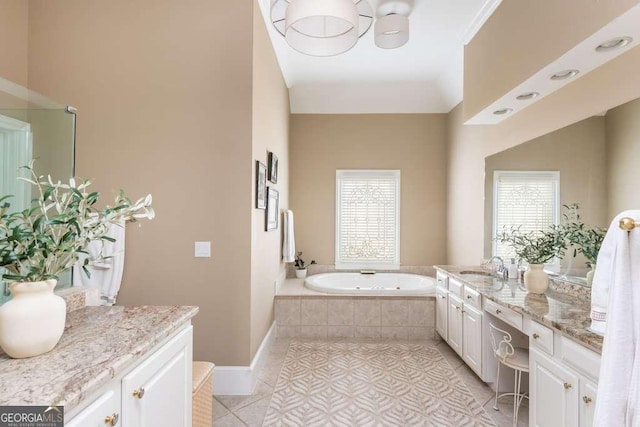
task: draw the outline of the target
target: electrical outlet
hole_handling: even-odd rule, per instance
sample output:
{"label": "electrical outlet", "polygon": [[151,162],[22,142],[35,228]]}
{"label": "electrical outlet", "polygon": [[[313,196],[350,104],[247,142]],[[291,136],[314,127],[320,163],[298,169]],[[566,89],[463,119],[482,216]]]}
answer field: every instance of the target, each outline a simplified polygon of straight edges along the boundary
{"label": "electrical outlet", "polygon": [[209,241],[204,241],[202,242],[195,242],[195,251],[194,256],[197,258],[207,258],[211,257],[211,242]]}

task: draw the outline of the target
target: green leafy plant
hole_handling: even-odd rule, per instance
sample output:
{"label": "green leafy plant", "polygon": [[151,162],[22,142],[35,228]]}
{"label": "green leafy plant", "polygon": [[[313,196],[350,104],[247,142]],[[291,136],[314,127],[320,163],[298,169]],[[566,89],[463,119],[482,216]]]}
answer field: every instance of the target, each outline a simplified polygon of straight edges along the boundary
{"label": "green leafy plant", "polygon": [[581,253],[591,265],[595,264],[603,241],[607,231],[605,228],[587,226],[583,221],[580,215],[578,204],[563,205],[567,211],[563,214],[563,222],[560,229],[568,245],[572,245],[575,247],[573,256],[575,257],[577,253]]}
{"label": "green leafy plant", "polygon": [[312,265],[316,264],[316,260],[313,260],[307,265],[303,259],[301,257],[303,253],[304,252],[297,252],[296,257],[294,263],[295,268],[299,270],[302,270],[308,267],[308,265]]}
{"label": "green leafy plant", "polygon": [[[23,167],[29,171],[30,178],[19,178],[35,187],[37,196],[32,200],[29,208],[18,212],[9,212],[11,196],[0,197],[0,267],[6,269],[6,273],[2,275],[2,279],[9,282],[31,282],[58,278],[61,273],[71,268],[78,262],[79,254],[88,254],[86,249],[91,241],[115,241],[107,235],[110,224],[122,224],[126,221],[134,221],[141,218],[153,219],[155,215],[151,207],[152,199],[150,194],[134,203],[120,191],[116,197],[114,205],[98,210],[95,206],[99,198],[99,193],[87,191],[92,182],[85,180],[71,179],[69,183],[53,182],[50,176],[46,178],[35,174],[32,161],[29,166]],[[88,266],[93,262],[106,259],[102,256],[98,259],[86,258],[82,267],[89,276]]]}
{"label": "green leafy plant", "polygon": [[512,227],[511,229],[505,230],[497,235],[497,240],[507,244],[513,248],[519,260],[523,260],[531,264],[544,264],[557,256],[561,256],[566,248],[566,244],[562,236],[557,227],[552,227],[547,231],[538,231],[525,233],[521,232],[520,227]]}

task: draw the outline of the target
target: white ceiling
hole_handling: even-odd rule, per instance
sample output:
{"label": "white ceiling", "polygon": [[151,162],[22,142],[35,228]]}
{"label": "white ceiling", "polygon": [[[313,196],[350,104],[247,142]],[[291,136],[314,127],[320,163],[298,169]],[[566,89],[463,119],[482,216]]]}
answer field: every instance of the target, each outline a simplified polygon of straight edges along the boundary
{"label": "white ceiling", "polygon": [[[375,47],[372,27],[349,52],[338,56],[321,58],[303,55],[290,48],[282,36],[275,30],[270,19],[270,0],[259,0],[274,48],[287,85],[290,89],[291,113],[447,113],[462,100],[464,44],[471,39],[499,4],[501,0],[405,0],[413,3],[413,10],[410,16],[410,41],[400,49],[386,50]],[[389,0],[368,0],[374,10]]]}

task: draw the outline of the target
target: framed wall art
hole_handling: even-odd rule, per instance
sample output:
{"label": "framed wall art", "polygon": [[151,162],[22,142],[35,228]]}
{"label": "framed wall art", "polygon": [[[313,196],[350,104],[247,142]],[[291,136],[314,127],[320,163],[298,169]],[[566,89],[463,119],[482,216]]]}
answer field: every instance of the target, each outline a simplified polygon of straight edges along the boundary
{"label": "framed wall art", "polygon": [[278,229],[279,215],[279,192],[275,189],[271,187],[267,187],[267,207],[266,212],[265,231],[272,231]]}
{"label": "framed wall art", "polygon": [[266,185],[267,181],[267,169],[265,165],[259,161],[256,161],[256,183],[255,206],[258,209],[266,209],[267,199],[267,189]]}
{"label": "framed wall art", "polygon": [[268,152],[268,177],[269,181],[273,183],[277,183],[278,175],[278,159],[276,155],[272,152]]}

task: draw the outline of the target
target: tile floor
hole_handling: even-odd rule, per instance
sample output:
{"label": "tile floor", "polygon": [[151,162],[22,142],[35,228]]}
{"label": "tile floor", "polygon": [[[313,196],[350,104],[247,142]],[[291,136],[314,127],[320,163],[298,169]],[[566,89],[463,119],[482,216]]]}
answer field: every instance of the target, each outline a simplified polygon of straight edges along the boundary
{"label": "tile floor", "polygon": [[[217,427],[234,426],[261,426],[266,412],[269,406],[272,392],[277,380],[291,339],[280,338],[275,340],[269,351],[265,365],[259,375],[259,380],[254,394],[247,396],[231,396],[215,395],[213,403],[213,426]],[[467,386],[478,402],[484,406],[487,412],[494,420],[499,427],[512,426],[512,402],[509,397],[501,399],[498,411],[493,410],[493,391],[474,374],[454,351],[444,341],[439,341],[437,344],[433,342]],[[520,410],[518,426],[528,426],[528,406],[526,398]]]}

